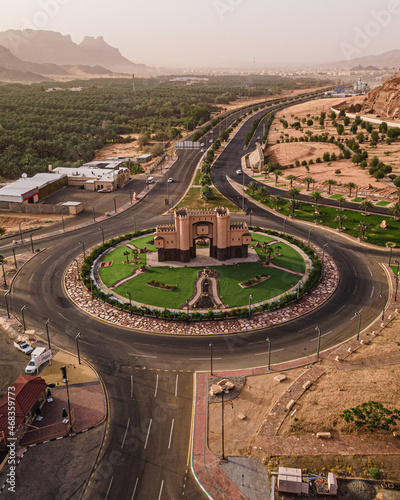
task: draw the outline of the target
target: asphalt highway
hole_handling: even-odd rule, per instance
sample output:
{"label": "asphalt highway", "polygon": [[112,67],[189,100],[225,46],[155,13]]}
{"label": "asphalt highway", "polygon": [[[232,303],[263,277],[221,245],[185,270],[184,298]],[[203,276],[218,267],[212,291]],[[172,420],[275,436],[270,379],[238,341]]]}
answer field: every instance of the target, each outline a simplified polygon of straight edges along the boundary
{"label": "asphalt highway", "polygon": [[[167,177],[172,177],[177,181],[168,185],[169,196],[177,199],[184,191],[202,154],[197,150],[179,151],[179,160],[164,177],[160,178],[144,200],[126,211],[99,224],[43,239],[39,246],[45,249],[22,269],[14,283],[11,295],[11,310],[20,318],[22,305],[28,305],[25,314],[27,328],[33,328],[45,338],[45,320],[51,318],[50,333],[53,343],[75,352],[75,337],[79,331],[82,335],[80,349],[83,356],[91,361],[103,378],[109,397],[109,420],[104,450],[98,466],[91,479],[86,498],[130,499],[177,499],[184,493],[190,499],[204,498],[188,471],[188,456],[193,387],[193,372],[210,368],[209,338],[183,338],[150,334],[129,330],[100,322],[75,308],[66,297],[62,284],[65,268],[82,250],[81,241],[88,248],[102,241],[99,226],[103,228],[106,238],[132,230],[134,225],[145,228],[170,221],[166,215]],[[357,321],[355,313],[361,311],[363,328],[377,318],[384,305],[381,293],[388,295],[388,282],[380,263],[387,259],[386,251],[371,251],[336,234],[314,226],[311,236],[311,243],[321,246],[328,242],[327,252],[334,258],[340,273],[339,287],[330,300],[313,312],[299,319],[267,330],[213,338],[213,370],[222,370],[267,365],[266,337],[271,338],[272,363],[304,357],[316,352],[316,325],[321,329],[321,349],[329,348],[357,333]],[[242,200],[226,181],[227,175],[237,180],[236,169],[240,168],[244,137],[259,113],[252,115],[221,155],[212,171],[213,182],[226,197],[241,207]],[[252,210],[252,224],[283,230],[283,218],[278,214],[267,213],[251,202],[246,202],[246,210]],[[284,230],[296,236],[307,238],[310,226],[287,219]],[[249,216],[239,215],[233,219],[249,221]],[[252,180],[245,175],[244,181],[247,185]],[[205,143],[210,139],[206,136],[200,140]],[[0,249],[5,255],[10,250]]]}

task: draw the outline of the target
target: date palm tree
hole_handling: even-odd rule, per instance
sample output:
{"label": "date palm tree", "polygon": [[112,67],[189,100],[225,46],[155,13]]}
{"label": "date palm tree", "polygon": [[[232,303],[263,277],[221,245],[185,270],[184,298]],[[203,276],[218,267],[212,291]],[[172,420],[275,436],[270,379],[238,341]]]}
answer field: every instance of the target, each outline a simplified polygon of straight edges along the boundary
{"label": "date palm tree", "polygon": [[364,215],[367,216],[368,214],[368,210],[373,207],[373,203],[369,200],[363,200],[360,205],[361,209],[364,210]]}
{"label": "date palm tree", "polygon": [[253,194],[258,190],[259,186],[257,182],[255,181],[251,181],[248,186],[249,191]]}
{"label": "date palm tree", "polygon": [[270,197],[271,201],[275,207],[276,211],[277,210],[279,209],[279,205],[283,203],[284,200],[282,196],[278,195],[275,195]]}
{"label": "date palm tree", "polygon": [[289,204],[291,211],[291,217],[294,218],[295,209],[296,211],[299,207],[299,202],[297,200],[291,199],[293,200],[289,200]]}
{"label": "date palm tree", "polygon": [[315,180],[311,177],[307,177],[303,180],[306,182],[307,186],[307,191],[309,191],[309,188],[310,184],[314,182]]}
{"label": "date palm tree", "polygon": [[323,198],[322,193],[319,191],[315,191],[310,194],[310,198],[314,200],[315,204],[315,207],[319,206],[318,205],[318,201]]}
{"label": "date palm tree", "polygon": [[275,177],[275,185],[277,185],[278,179],[278,178],[282,173],[282,171],[278,168],[273,171],[273,173]]}
{"label": "date palm tree", "polygon": [[330,196],[331,192],[331,187],[337,184],[337,181],[333,179],[329,179],[325,181],[324,184],[328,186],[328,193]]}
{"label": "date palm tree", "polygon": [[398,202],[393,205],[393,206],[388,209],[388,212],[394,216],[394,220],[396,221],[397,220],[400,213],[400,203]]}
{"label": "date palm tree", "polygon": [[336,220],[338,221],[338,229],[340,233],[342,229],[342,222],[348,218],[346,216],[342,214],[338,214],[335,219]]}
{"label": "date palm tree", "polygon": [[292,200],[295,200],[298,195],[300,194],[301,190],[300,188],[291,188],[287,193],[290,197],[291,195]]}
{"label": "date palm tree", "polygon": [[337,199],[338,207],[339,205],[339,210],[342,210],[342,207],[345,202],[345,198],[342,196],[341,196]]}
{"label": "date palm tree", "polygon": [[358,225],[358,226],[360,229],[360,234],[359,238],[361,242],[363,240],[367,231],[370,227],[371,226],[367,223],[361,222]]}
{"label": "date palm tree", "polygon": [[352,190],[355,189],[356,189],[356,184],[354,182],[350,182],[346,184],[346,186],[349,190],[349,196],[351,197]]}
{"label": "date palm tree", "polygon": [[296,180],[296,176],[295,176],[292,174],[289,175],[285,178],[290,181],[290,188],[292,188],[293,181]]}

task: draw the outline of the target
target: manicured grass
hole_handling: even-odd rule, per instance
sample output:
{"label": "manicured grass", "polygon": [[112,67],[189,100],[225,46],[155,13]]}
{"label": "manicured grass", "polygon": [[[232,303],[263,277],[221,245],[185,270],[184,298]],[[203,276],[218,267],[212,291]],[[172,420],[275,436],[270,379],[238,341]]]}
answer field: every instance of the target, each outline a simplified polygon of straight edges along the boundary
{"label": "manicured grass", "polygon": [[[390,217],[371,214],[364,216],[362,212],[347,210],[340,211],[336,208],[324,206],[318,206],[318,210],[322,213],[318,217],[318,223],[338,230],[338,221],[334,219],[339,215],[343,215],[347,218],[342,222],[343,233],[344,232],[358,238],[360,234],[360,229],[358,226],[361,222],[369,224],[369,229],[366,230],[364,240],[375,245],[385,246],[388,241],[394,242],[400,247],[400,220],[395,221]],[[295,211],[295,219],[303,220],[311,222],[315,222],[315,206],[310,203],[299,202],[299,209]],[[280,206],[279,212],[284,216],[291,216],[291,210],[286,202]],[[381,229],[380,224],[385,219],[388,225],[386,229]],[[271,202],[269,201],[263,203],[270,208],[274,208]],[[253,195],[256,200],[260,201],[259,195]],[[250,191],[245,191],[250,195]]]}
{"label": "manicured grass", "polygon": [[396,265],[392,265],[390,266],[395,276],[397,273],[397,263]]}
{"label": "manicured grass", "polygon": [[355,202],[359,203],[361,202],[366,198],[361,198],[357,197],[358,198],[355,198],[350,201]]}
{"label": "manicured grass", "polygon": [[139,265],[127,264],[124,263],[126,257],[123,255],[125,251],[130,251],[129,260],[132,260],[133,256],[130,249],[124,246],[120,246],[114,250],[103,259],[103,262],[113,261],[113,266],[99,269],[99,273],[100,277],[106,286],[110,286],[120,279],[124,278],[130,275],[133,271],[135,269],[141,265],[146,264],[146,254],[139,254],[140,263]]}
{"label": "manicured grass", "polygon": [[344,195],[339,194],[335,194],[329,197],[331,199],[338,199],[342,197]]}
{"label": "manicured grass", "polygon": [[[288,269],[292,270],[292,271],[304,273],[305,271],[305,264],[303,259],[299,253],[294,249],[285,243],[279,242],[271,247],[273,248],[279,245],[281,248],[278,252],[282,255],[278,256],[274,255],[271,261],[274,265]],[[274,238],[260,235],[252,233],[252,240],[261,242],[261,245],[265,241],[273,241]],[[262,248],[255,248],[256,251],[261,261],[266,261],[266,254],[264,253]]]}
{"label": "manicured grass", "polygon": [[212,190],[214,194],[214,199],[210,200],[206,203],[204,201],[200,196],[201,190],[200,188],[191,188],[186,196],[182,201],[176,208],[201,209],[205,208],[210,209],[217,208],[222,206],[229,209],[231,213],[240,211],[240,209],[220,194],[216,189],[212,187]]}
{"label": "manicured grass", "polygon": [[385,201],[381,201],[378,203],[376,203],[376,206],[384,206],[384,207],[389,205],[392,202]]}
{"label": "manicured grass", "polygon": [[154,240],[154,235],[150,234],[144,237],[135,239],[130,242],[133,245],[140,249],[147,248],[149,251],[154,252],[156,251],[154,243],[150,244],[147,244],[147,242]]}
{"label": "manicured grass", "polygon": [[199,169],[196,174],[193,184],[195,185],[199,185],[200,183],[200,179],[203,174],[202,175],[201,169]]}

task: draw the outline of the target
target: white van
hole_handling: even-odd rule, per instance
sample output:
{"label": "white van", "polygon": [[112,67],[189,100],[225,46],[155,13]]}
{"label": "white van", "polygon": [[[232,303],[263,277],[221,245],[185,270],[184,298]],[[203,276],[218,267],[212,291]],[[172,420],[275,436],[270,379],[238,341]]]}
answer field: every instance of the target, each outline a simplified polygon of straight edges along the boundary
{"label": "white van", "polygon": [[146,184],[151,184],[155,182],[154,179],[154,177],[148,177],[146,180]]}
{"label": "white van", "polygon": [[35,348],[31,354],[31,359],[24,371],[28,374],[36,374],[41,366],[52,358],[52,352],[43,347],[39,348]]}

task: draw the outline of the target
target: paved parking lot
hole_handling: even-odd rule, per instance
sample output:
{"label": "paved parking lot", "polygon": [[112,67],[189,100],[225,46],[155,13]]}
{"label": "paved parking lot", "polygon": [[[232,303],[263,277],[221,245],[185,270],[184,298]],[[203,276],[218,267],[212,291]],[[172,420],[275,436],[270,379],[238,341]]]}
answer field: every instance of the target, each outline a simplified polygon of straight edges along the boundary
{"label": "paved parking lot", "polygon": [[0,397],[4,395],[8,386],[12,385],[19,375],[24,374],[24,370],[31,357],[19,351],[13,346],[13,341],[7,332],[0,328],[0,343],[1,347],[0,352]]}

